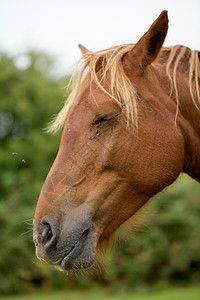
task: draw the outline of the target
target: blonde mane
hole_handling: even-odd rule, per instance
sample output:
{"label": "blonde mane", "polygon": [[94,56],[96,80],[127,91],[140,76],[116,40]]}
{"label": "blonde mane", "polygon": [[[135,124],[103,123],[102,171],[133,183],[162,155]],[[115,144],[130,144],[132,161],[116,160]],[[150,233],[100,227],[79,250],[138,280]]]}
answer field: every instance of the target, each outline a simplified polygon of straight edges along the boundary
{"label": "blonde mane", "polygon": [[[138,100],[137,93],[125,72],[122,65],[122,57],[134,47],[134,44],[126,44],[95,52],[86,52],[78,62],[69,85],[72,85],[72,91],[61,110],[50,125],[48,129],[49,132],[55,132],[59,130],[63,127],[68,111],[82,89],[86,81],[94,82],[100,89],[118,103],[125,111],[128,124],[130,119],[137,129],[137,104]],[[182,46],[175,46],[171,47],[163,47],[157,60],[162,60],[162,56],[167,53],[166,68],[166,74],[170,80],[171,84],[171,95],[174,90],[177,104],[176,119],[178,114],[179,100],[176,76],[178,68],[182,62],[188,63],[187,69],[187,73],[190,92],[193,101],[197,108],[199,108],[200,102],[200,92],[199,88],[200,74],[199,52],[190,50],[189,48]],[[104,83],[107,77],[109,73],[110,83],[109,91],[104,88]],[[101,69],[101,74],[100,79],[96,72]],[[78,69],[79,71],[77,76]]]}

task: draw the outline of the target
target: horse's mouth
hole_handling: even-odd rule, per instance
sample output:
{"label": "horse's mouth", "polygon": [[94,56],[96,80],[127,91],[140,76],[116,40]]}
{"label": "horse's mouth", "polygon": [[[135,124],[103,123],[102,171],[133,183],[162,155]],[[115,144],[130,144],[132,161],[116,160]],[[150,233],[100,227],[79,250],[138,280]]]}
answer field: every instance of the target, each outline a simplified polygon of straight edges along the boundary
{"label": "horse's mouth", "polygon": [[95,262],[96,254],[94,248],[91,231],[88,227],[82,234],[73,247],[70,251],[70,252],[63,256],[63,257],[60,261],[59,266],[61,270],[65,270],[66,271],[75,269],[74,270],[91,267],[94,263]]}

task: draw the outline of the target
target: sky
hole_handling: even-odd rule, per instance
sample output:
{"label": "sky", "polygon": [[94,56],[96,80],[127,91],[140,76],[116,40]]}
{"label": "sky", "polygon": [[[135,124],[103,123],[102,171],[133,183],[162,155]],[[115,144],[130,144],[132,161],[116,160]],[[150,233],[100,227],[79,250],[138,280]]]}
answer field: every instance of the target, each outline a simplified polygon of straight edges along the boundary
{"label": "sky", "polygon": [[200,22],[199,18],[200,8],[200,0],[81,0],[0,0],[0,51],[5,51],[13,55],[23,53],[31,49],[47,52],[55,56],[57,60],[57,71],[61,73],[69,73],[81,55],[77,45],[81,43],[92,51],[98,50],[125,43],[135,43],[147,30],[163,9],[167,9],[169,16],[169,29],[167,37],[165,41],[166,46],[177,44],[182,44],[193,49],[200,49]]}

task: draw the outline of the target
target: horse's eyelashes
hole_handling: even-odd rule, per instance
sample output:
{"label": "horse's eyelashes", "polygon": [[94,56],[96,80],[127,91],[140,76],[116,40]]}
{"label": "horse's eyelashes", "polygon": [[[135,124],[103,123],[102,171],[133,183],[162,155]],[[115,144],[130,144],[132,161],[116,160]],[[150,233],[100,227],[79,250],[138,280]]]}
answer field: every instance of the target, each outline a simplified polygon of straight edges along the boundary
{"label": "horse's eyelashes", "polygon": [[114,114],[110,114],[103,117],[100,117],[94,121],[94,124],[99,124],[105,122],[114,118],[120,114],[118,113],[116,114],[115,112]]}
{"label": "horse's eyelashes", "polygon": [[98,119],[94,121],[94,124],[99,124],[104,122],[108,120],[106,117],[100,117],[102,118],[98,118]]}

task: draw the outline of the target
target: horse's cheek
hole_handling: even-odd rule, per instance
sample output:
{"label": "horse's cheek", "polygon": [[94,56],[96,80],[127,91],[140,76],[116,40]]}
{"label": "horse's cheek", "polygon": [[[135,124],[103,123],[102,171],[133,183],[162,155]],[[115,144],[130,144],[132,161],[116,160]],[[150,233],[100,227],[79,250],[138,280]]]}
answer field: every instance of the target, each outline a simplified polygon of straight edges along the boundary
{"label": "horse's cheek", "polygon": [[[134,187],[140,191],[152,195],[160,191],[174,181],[175,181],[179,174],[183,170],[184,156],[184,147],[183,140],[182,136],[173,136],[168,140],[163,140],[162,136],[155,138],[155,142],[145,146],[142,144],[136,144],[132,150],[125,164],[128,165],[129,180]],[[127,167],[126,170],[127,173]]]}

